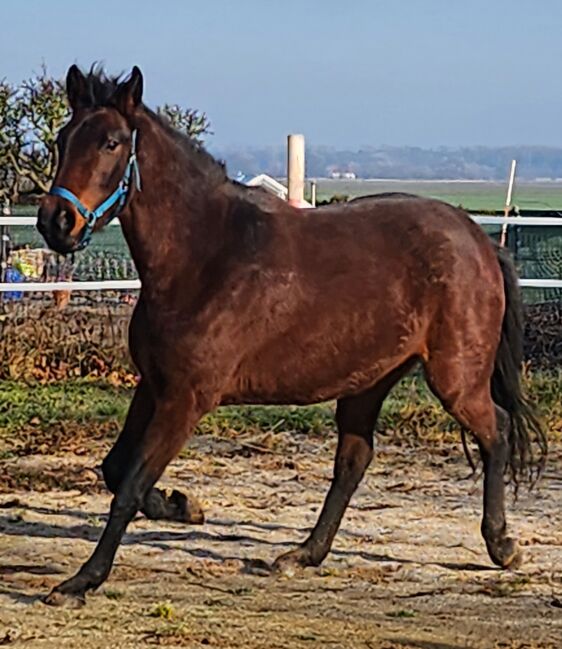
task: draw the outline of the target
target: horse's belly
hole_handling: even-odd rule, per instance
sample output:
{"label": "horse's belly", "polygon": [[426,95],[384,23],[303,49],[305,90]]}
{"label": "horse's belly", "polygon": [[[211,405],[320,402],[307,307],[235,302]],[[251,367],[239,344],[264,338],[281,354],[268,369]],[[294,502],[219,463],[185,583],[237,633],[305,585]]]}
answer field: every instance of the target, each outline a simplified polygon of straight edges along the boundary
{"label": "horse's belly", "polygon": [[360,343],[333,345],[327,338],[317,344],[291,345],[291,340],[264,349],[242,363],[237,374],[232,392],[225,397],[225,401],[241,403],[304,404],[328,400],[359,393],[374,385],[380,379],[407,360],[420,354],[420,346],[415,336],[405,340],[397,340],[386,346],[372,337]]}

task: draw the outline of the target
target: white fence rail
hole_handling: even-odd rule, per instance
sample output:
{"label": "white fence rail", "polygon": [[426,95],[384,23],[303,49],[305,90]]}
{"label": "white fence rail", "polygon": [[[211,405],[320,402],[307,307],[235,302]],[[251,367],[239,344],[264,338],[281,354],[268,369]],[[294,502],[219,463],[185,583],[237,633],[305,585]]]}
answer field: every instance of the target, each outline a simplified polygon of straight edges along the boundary
{"label": "white fence rail", "polygon": [[562,217],[509,217],[507,218],[500,216],[471,215],[472,219],[481,225],[503,225],[507,223],[508,226],[562,226]]}
{"label": "white fence rail", "polygon": [[[0,292],[47,292],[59,290],[90,291],[104,291],[137,290],[141,288],[140,280],[135,280],[70,281],[0,283]],[[507,222],[507,226],[555,226],[562,227],[562,218],[552,217],[511,217],[472,215],[473,220],[481,225],[503,225]],[[521,278],[520,285],[527,288],[547,288],[562,289],[562,279],[535,279]],[[0,226],[35,226],[37,217],[29,216],[0,216]],[[111,221],[111,226],[119,226],[119,220]]]}
{"label": "white fence rail", "polygon": [[109,290],[113,291],[126,290],[137,290],[141,288],[140,280],[112,280],[90,281],[56,281],[40,282],[34,281],[26,282],[0,283],[0,293],[11,292],[45,292],[71,290],[76,291],[98,291]]}
{"label": "white fence rail", "polygon": [[[34,216],[0,216],[0,226],[35,226],[37,223],[37,218]],[[120,222],[117,220],[113,220],[107,225],[114,226],[119,226]]]}

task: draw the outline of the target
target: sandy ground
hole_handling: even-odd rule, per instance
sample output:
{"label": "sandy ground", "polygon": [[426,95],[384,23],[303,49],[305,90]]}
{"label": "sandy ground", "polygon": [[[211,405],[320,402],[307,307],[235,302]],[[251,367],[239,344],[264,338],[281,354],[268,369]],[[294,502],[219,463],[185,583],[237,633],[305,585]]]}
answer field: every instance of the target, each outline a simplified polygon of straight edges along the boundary
{"label": "sandy ground", "polygon": [[307,439],[301,436],[280,442],[272,451],[234,441],[199,438],[167,472],[164,484],[194,491],[206,509],[207,523],[196,527],[147,521],[140,515],[130,526],[109,581],[79,610],[46,607],[39,598],[60,580],[74,572],[91,551],[103,525],[110,501],[95,470],[102,449],[90,454],[40,455],[2,461],[0,471],[7,476],[0,499],[0,645],[15,647],[130,648],[156,646],[247,648],[345,647],[371,649],[562,648],[562,447],[554,448],[545,478],[536,490],[509,501],[509,521],[525,547],[525,563],[518,572],[502,572],[491,565],[479,533],[481,482],[470,477],[459,447],[407,448],[383,439],[378,448],[377,457],[347,513],[332,552],[321,568],[304,570],[290,577],[259,576],[248,572],[248,560],[270,561],[302,539],[315,520],[329,483],[334,440]]}

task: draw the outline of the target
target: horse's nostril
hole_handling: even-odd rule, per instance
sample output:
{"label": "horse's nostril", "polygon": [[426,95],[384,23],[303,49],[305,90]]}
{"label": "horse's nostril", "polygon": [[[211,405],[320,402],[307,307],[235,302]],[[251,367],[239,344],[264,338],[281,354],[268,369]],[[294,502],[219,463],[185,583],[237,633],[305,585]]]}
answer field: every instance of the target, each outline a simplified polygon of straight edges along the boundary
{"label": "horse's nostril", "polygon": [[37,227],[40,233],[45,236],[49,235],[60,236],[67,236],[73,228],[74,222],[74,218],[71,211],[67,210],[65,206],[53,201],[46,201],[39,207],[38,214]]}
{"label": "horse's nostril", "polygon": [[61,232],[67,232],[71,230],[72,226],[72,217],[71,213],[64,208],[58,210],[58,212],[55,216],[55,221],[56,225]]}
{"label": "horse's nostril", "polygon": [[67,206],[55,197],[48,195],[42,201],[37,214],[37,228],[47,244],[51,249],[59,253],[64,254],[68,253],[73,248],[72,231],[74,224],[75,216],[71,210],[67,209]]}

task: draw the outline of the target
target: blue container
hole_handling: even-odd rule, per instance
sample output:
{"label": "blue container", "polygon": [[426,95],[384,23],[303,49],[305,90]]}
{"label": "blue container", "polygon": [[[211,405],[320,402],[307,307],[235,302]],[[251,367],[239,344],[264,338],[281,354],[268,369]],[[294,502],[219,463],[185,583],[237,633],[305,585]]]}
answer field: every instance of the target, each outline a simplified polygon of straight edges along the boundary
{"label": "blue container", "polygon": [[[8,283],[20,283],[25,281],[25,276],[15,268],[8,267],[5,274],[5,281]],[[21,300],[23,297],[23,291],[9,291],[4,293],[4,299],[8,301],[13,300]]]}

